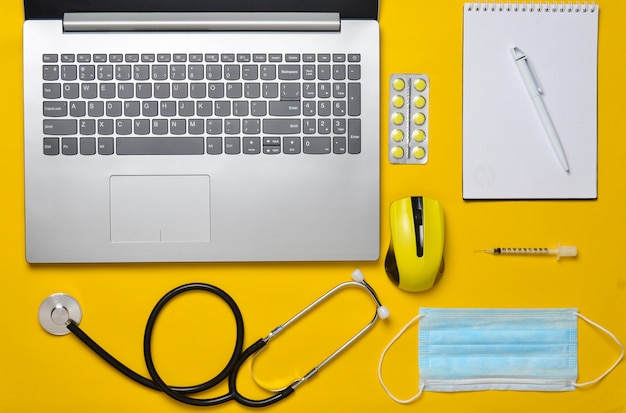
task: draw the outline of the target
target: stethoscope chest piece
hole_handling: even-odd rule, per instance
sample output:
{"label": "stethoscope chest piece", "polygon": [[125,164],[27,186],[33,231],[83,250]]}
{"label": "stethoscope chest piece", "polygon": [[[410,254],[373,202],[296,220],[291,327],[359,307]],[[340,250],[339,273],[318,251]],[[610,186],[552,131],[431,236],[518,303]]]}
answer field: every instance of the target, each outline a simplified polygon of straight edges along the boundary
{"label": "stethoscope chest piece", "polygon": [[40,306],[38,316],[40,324],[44,330],[53,335],[64,335],[71,332],[67,328],[67,323],[71,320],[77,324],[80,323],[82,316],[82,311],[77,301],[69,295],[62,293],[57,293],[51,295],[44,300]]}

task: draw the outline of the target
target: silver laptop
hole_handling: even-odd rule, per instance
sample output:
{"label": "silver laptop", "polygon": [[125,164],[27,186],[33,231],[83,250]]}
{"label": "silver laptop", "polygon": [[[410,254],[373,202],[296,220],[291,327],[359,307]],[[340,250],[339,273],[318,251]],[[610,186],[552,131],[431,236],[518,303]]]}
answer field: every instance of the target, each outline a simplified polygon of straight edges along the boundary
{"label": "silver laptop", "polygon": [[378,0],[269,1],[175,0],[108,0],[104,2],[77,2],[73,0],[25,0],[24,49],[24,120],[26,259],[32,263],[82,262],[287,261],[377,260],[380,251],[379,170],[379,49]]}

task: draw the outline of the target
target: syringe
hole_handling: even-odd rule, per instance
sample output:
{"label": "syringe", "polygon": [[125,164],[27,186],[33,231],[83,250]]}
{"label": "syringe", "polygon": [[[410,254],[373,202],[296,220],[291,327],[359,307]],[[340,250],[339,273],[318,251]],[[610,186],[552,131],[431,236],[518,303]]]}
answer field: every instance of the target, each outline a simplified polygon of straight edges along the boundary
{"label": "syringe", "polygon": [[565,246],[557,245],[557,248],[547,248],[543,247],[539,248],[491,248],[483,250],[479,250],[476,252],[483,252],[496,255],[556,255],[558,261],[562,257],[575,257],[577,254],[577,247],[573,246]]}

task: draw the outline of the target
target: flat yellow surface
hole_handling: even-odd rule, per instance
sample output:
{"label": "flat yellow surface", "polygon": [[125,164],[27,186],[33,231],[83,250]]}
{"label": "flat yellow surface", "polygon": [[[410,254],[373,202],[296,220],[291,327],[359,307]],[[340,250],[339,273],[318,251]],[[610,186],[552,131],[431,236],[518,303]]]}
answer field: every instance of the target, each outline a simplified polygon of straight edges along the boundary
{"label": "flat yellow surface", "polygon": [[[179,404],[160,393],[142,388],[111,369],[71,335],[56,338],[44,332],[36,321],[39,303],[52,292],[65,292],[76,297],[84,309],[82,328],[111,353],[142,374],[146,374],[142,350],[143,330],[153,305],[167,290],[191,281],[213,283],[230,293],[238,303],[246,321],[246,346],[257,340],[330,288],[349,278],[352,269],[359,266],[393,314],[389,320],[378,324],[363,339],[300,388],[286,401],[270,408],[274,412],[418,411],[431,412],[624,412],[626,404],[626,364],[622,364],[600,384],[566,393],[485,392],[442,394],[428,392],[407,408],[387,398],[376,378],[378,358],[387,341],[422,307],[575,307],[626,341],[626,271],[624,267],[626,182],[624,125],[626,80],[625,3],[620,0],[601,1],[599,45],[599,198],[593,201],[465,202],[461,198],[462,68],[462,0],[437,1],[383,0],[381,12],[381,258],[385,253],[389,237],[387,214],[391,200],[410,195],[424,195],[438,199],[444,206],[446,221],[445,274],[431,291],[411,294],[400,291],[387,280],[382,261],[364,263],[101,265],[28,265],[24,258],[21,38],[22,8],[20,0],[4,0],[0,54],[3,97],[1,101],[0,174],[2,193],[0,276],[4,324],[0,329],[0,412],[186,412],[198,409]],[[191,294],[168,307],[155,333],[155,360],[165,379],[177,385],[197,383],[216,374],[228,356],[235,328],[223,305],[206,295]],[[372,306],[362,295],[347,291],[304,320],[293,333],[277,339],[259,357],[254,368],[260,382],[270,386],[303,373],[372,317]],[[387,163],[387,85],[391,73],[424,73],[430,76],[430,153],[427,165],[400,166]],[[412,327],[390,352],[385,362],[385,380],[400,398],[414,394],[417,384],[417,329]],[[580,323],[579,380],[587,381],[602,373],[619,353],[608,338]],[[577,259],[494,257],[473,250],[495,246],[553,246],[558,242],[579,247]],[[248,368],[241,371],[241,391],[252,396],[260,395],[251,382]],[[237,412],[246,409],[231,402],[212,411]]]}

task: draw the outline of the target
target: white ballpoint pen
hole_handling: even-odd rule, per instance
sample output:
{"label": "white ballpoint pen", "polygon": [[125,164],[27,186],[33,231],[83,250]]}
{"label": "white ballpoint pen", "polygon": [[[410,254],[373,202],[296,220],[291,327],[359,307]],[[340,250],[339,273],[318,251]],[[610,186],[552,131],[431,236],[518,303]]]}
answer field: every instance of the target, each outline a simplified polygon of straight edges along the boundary
{"label": "white ballpoint pen", "polygon": [[565,171],[569,171],[569,167],[561,142],[551,119],[541,96],[544,92],[539,86],[539,84],[531,69],[524,52],[515,46],[511,51],[520,74],[530,96],[548,138],[556,155]]}

